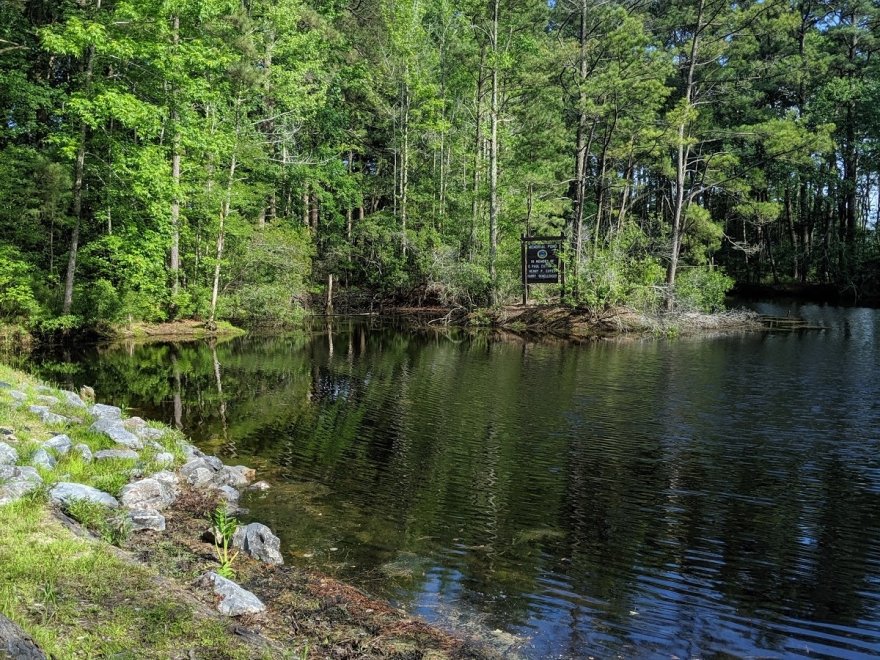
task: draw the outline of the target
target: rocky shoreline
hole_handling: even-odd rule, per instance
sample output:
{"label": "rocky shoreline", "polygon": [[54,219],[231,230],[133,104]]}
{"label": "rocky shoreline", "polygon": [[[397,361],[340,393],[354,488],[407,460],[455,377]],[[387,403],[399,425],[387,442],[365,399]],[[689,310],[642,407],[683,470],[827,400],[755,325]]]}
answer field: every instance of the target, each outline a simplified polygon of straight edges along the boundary
{"label": "rocky shoreline", "polygon": [[[285,565],[281,541],[261,523],[236,524],[242,497],[272,487],[245,465],[225,465],[219,458],[204,454],[177,431],[134,417],[127,417],[119,407],[95,402],[93,389],[84,386],[79,392],[52,388],[0,364],[0,525],[5,519],[12,535],[39,536],[39,530],[20,522],[19,512],[37,516],[41,529],[51,529],[60,544],[67,542],[64,534],[87,539],[99,554],[114,551],[120,560],[138,567],[166,586],[160,595],[187,606],[187,618],[228,631],[228,643],[223,651],[187,648],[174,649],[175,639],[130,641],[123,636],[113,643],[136,656],[177,657],[417,658],[500,657],[496,651],[483,648],[478,641],[459,639],[423,623],[334,580]],[[28,603],[0,590],[0,612],[10,624],[0,630],[19,628],[33,639],[33,657],[60,656],[71,646],[52,646],[63,626],[33,615]],[[0,584],[5,566],[31,562],[13,542],[0,546]],[[0,657],[25,641],[0,636]],[[106,579],[119,581],[118,594],[126,593],[125,580],[117,567]],[[86,628],[113,614],[98,610]],[[75,581],[64,587],[81,597]],[[156,644],[173,647],[169,652],[156,652]],[[164,626],[175,626],[174,616],[169,616]],[[39,593],[39,578],[32,580]]]}

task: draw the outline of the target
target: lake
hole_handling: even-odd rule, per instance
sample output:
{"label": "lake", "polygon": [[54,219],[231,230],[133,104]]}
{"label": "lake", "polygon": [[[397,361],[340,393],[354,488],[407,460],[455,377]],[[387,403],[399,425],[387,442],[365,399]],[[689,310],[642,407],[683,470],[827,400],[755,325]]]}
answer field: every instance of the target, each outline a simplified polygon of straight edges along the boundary
{"label": "lake", "polygon": [[93,384],[101,400],[129,407],[131,413],[178,425],[204,449],[232,462],[253,465],[274,488],[243,500],[251,519],[267,523],[281,538],[289,562],[323,570],[441,626],[479,635],[507,653],[533,658],[754,656],[877,656],[880,651],[880,314],[872,309],[754,303],[762,313],[799,316],[825,329],[669,340],[603,341],[586,344],[503,341],[458,331],[413,332],[373,320],[338,320],[310,331],[282,336],[248,336],[214,345],[203,343],[72,349],[35,355],[26,368],[61,385]]}

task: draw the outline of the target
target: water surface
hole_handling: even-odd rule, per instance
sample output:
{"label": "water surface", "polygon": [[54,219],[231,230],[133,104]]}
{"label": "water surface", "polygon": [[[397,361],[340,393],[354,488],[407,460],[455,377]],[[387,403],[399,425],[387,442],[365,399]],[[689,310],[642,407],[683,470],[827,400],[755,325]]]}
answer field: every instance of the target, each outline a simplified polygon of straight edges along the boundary
{"label": "water surface", "polygon": [[102,399],[129,406],[133,413],[179,425],[202,446],[228,459],[256,465],[275,488],[246,502],[252,518],[269,524],[281,537],[290,561],[318,567],[431,621],[480,631],[503,649],[536,658],[600,657],[817,656],[857,657],[880,654],[880,378],[877,372],[880,311],[856,308],[755,306],[764,313],[801,315],[825,331],[579,345],[502,342],[460,333],[415,334],[369,322],[338,322],[313,332],[281,337],[246,337],[219,344],[167,344],[37,355],[31,370],[62,384],[94,384]]}

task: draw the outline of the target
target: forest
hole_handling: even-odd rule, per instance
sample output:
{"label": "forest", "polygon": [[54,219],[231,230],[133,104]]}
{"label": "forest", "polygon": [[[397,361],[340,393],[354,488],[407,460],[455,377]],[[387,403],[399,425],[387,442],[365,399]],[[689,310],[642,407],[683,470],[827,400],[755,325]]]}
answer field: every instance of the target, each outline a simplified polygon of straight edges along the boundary
{"label": "forest", "polygon": [[[875,0],[331,0],[2,0],[0,18],[0,322],[47,334],[127,321],[226,320],[245,325],[286,325],[299,320],[332,278],[345,295],[366,308],[379,301],[473,307],[513,303],[520,292],[520,236],[525,232],[565,235],[566,303],[594,307],[625,305],[644,310],[717,309],[734,282],[824,285],[857,298],[880,291],[880,61],[880,4]],[[538,303],[558,292],[534,287]]]}

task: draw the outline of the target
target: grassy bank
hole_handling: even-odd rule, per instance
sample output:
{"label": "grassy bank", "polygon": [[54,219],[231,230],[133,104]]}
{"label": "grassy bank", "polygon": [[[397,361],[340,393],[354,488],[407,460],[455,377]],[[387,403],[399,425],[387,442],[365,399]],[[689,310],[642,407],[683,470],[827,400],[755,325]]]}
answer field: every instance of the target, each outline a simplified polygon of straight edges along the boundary
{"label": "grassy bank", "polygon": [[[0,441],[15,452],[0,446],[0,461],[8,470],[36,470],[41,483],[19,498],[0,506],[0,612],[28,633],[49,657],[250,658],[498,658],[498,653],[439,631],[324,575],[289,566],[270,564],[241,551],[229,562],[230,576],[264,603],[265,611],[231,617],[220,614],[216,595],[199,580],[208,572],[221,570],[216,541],[206,534],[211,530],[210,516],[224,507],[221,491],[186,481],[186,466],[205,458],[179,432],[123,415],[119,423],[151,439],[131,457],[108,458],[98,452],[121,449],[121,445],[92,427],[93,415],[69,394],[48,386],[0,363]],[[157,473],[179,480],[175,501],[162,511],[164,529],[134,531],[127,516],[126,490]],[[93,487],[120,501],[116,509],[77,499],[58,504],[57,483],[72,482]],[[70,438],[66,451],[53,450],[60,433]],[[0,502],[9,495],[9,480],[0,479]],[[282,555],[296,549],[281,547]]]}

